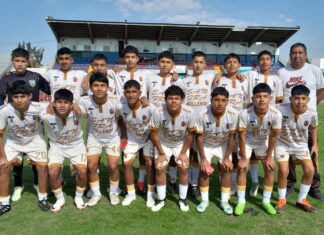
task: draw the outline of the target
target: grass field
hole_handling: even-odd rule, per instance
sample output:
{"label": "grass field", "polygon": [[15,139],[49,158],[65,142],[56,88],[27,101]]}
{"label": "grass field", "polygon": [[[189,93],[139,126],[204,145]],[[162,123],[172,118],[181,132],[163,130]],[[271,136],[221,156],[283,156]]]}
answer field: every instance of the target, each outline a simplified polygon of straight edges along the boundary
{"label": "grass field", "polygon": [[[295,194],[288,199],[288,204],[284,213],[273,216],[266,214],[261,207],[261,194],[255,199],[247,196],[247,207],[251,207],[261,212],[256,216],[245,214],[239,217],[233,216],[226,216],[219,207],[220,187],[218,182],[217,173],[212,176],[210,190],[210,205],[206,212],[201,214],[196,212],[195,208],[199,201],[189,201],[190,211],[182,214],[177,205],[177,197],[167,197],[167,206],[157,213],[153,213],[146,207],[144,198],[140,197],[129,207],[111,206],[107,198],[108,175],[106,162],[103,158],[100,168],[101,188],[103,195],[101,202],[96,207],[88,208],[84,211],[79,211],[74,207],[73,202],[75,187],[69,173],[68,163],[64,169],[64,176],[66,183],[64,190],[67,202],[61,213],[55,214],[42,212],[38,209],[35,192],[32,185],[32,172],[30,166],[26,166],[24,170],[24,184],[25,188],[21,200],[12,204],[12,212],[0,217],[0,234],[101,234],[222,234],[313,234],[324,234],[324,203],[310,198],[310,202],[318,209],[318,213],[308,214],[294,207],[297,196],[299,184],[295,185]],[[319,145],[320,158],[324,156],[324,105],[319,105]],[[272,199],[273,204],[277,199],[276,186]],[[231,197],[231,204],[236,205],[237,197]],[[324,160],[320,159],[320,165],[324,168]],[[300,180],[301,172],[298,166],[298,175]],[[320,187],[324,193],[324,181]],[[321,178],[324,179],[324,171],[321,171]],[[121,182],[122,189],[124,182],[122,177]],[[55,199],[53,197],[49,199],[53,203]],[[264,179],[260,176],[260,183]]]}

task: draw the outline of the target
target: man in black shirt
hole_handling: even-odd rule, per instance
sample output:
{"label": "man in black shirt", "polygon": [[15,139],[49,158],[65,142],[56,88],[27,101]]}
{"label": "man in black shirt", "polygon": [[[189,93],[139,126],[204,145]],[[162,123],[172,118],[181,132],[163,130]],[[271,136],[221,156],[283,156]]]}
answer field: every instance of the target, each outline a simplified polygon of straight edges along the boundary
{"label": "man in black shirt", "polygon": [[[26,50],[21,48],[13,49],[11,56],[12,56],[11,60],[12,64],[15,69],[15,72],[6,73],[0,80],[0,106],[4,104],[4,102],[7,97],[7,90],[15,81],[20,80],[26,81],[30,85],[32,89],[32,101],[39,101],[40,90],[49,95],[50,95],[50,85],[40,74],[33,72],[27,70],[29,55]],[[14,183],[14,191],[12,197],[12,201],[17,201],[20,199],[23,188],[22,182],[22,178],[23,164],[13,167]],[[34,174],[34,186],[37,191],[38,189],[38,180],[37,171],[35,166],[32,167]]]}

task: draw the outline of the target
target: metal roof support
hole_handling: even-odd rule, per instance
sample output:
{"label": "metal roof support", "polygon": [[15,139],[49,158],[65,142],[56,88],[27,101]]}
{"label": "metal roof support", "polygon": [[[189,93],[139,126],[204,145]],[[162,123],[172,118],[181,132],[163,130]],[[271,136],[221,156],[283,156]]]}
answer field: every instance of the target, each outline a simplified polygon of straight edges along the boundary
{"label": "metal roof support", "polygon": [[129,44],[128,43],[128,28],[127,21],[125,21],[125,29],[124,34],[125,32],[125,37],[124,42],[125,40],[125,45]]}
{"label": "metal roof support", "polygon": [[91,40],[92,45],[94,43],[94,39],[91,27],[90,23],[87,23],[88,28],[89,36]]}
{"label": "metal roof support", "polygon": [[267,30],[267,28],[265,28],[259,33],[248,43],[248,47],[251,47],[256,41],[257,43],[257,41]]}
{"label": "metal roof support", "polygon": [[189,41],[188,42],[188,46],[191,46],[192,42],[193,41],[195,37],[198,32],[199,28],[199,26],[197,26],[193,32],[191,36]]}
{"label": "metal roof support", "polygon": [[157,42],[157,45],[161,45],[160,44],[162,37],[164,29],[164,26],[161,26],[160,31]]}
{"label": "metal roof support", "polygon": [[228,30],[228,31],[220,41],[219,43],[219,47],[223,46],[222,45],[227,39],[230,35],[233,29],[232,28]]}

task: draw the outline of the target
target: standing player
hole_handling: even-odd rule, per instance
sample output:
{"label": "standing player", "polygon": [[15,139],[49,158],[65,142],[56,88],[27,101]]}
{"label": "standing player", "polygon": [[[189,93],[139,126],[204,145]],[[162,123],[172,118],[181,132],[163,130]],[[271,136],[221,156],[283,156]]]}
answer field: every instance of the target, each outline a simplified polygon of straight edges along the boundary
{"label": "standing player", "polygon": [[226,214],[233,214],[233,209],[228,202],[230,195],[231,179],[231,175],[230,173],[233,167],[231,156],[234,145],[235,138],[235,134],[237,130],[238,112],[230,107],[227,107],[229,94],[225,88],[221,87],[216,87],[211,94],[211,104],[201,110],[197,117],[196,126],[197,124],[197,144],[200,161],[200,169],[201,167],[199,182],[202,201],[197,207],[197,212],[204,212],[209,204],[209,169],[211,166],[211,161],[214,156],[218,158],[221,171],[221,207]]}
{"label": "standing player", "polygon": [[165,92],[165,98],[166,104],[163,104],[159,109],[155,111],[151,119],[150,125],[152,142],[155,146],[155,156],[156,174],[157,194],[158,198],[152,208],[152,212],[157,212],[165,206],[166,194],[166,169],[172,155],[174,156],[179,170],[179,206],[182,211],[188,211],[189,207],[186,201],[188,186],[189,149],[194,139],[195,125],[195,120],[194,111],[189,107],[182,104],[185,97],[183,90],[180,87],[172,85]]}
{"label": "standing player", "polygon": [[270,101],[271,89],[266,83],[260,83],[253,88],[253,105],[246,109],[242,110],[239,116],[239,137],[240,159],[238,165],[237,189],[238,199],[238,203],[234,211],[236,215],[242,215],[244,211],[245,205],[246,176],[252,151],[254,151],[257,160],[262,160],[264,171],[264,186],[262,206],[268,214],[276,214],[275,208],[271,205],[270,201],[273,188],[274,178],[274,172],[275,164],[273,158],[273,152],[277,136],[280,131],[282,119],[281,113],[270,105]]}
{"label": "standing player", "polygon": [[[11,62],[15,70],[15,71],[9,73],[4,75],[0,80],[0,106],[4,104],[4,100],[6,99],[7,95],[7,89],[12,86],[12,83],[18,80],[22,80],[27,82],[31,88],[32,96],[31,100],[38,102],[39,98],[40,90],[50,96],[50,88],[49,84],[40,74],[33,72],[27,70],[28,63],[29,57],[29,52],[21,48],[17,48],[12,51],[11,58]],[[23,161],[22,164],[13,166],[14,186],[14,191],[11,198],[12,201],[17,201],[21,198],[21,194],[24,188],[22,183]],[[34,187],[38,192],[38,181],[37,170],[35,165],[33,165],[32,168],[34,175]]]}
{"label": "standing player", "polygon": [[[24,81],[19,80],[13,83],[9,90],[9,94],[11,102],[1,107],[0,112],[0,198],[0,215],[7,213],[11,209],[9,192],[10,174],[12,165],[17,163],[21,164],[23,155],[26,154],[31,163],[36,165],[38,176],[39,187],[38,200],[38,205],[42,211],[48,211],[50,208],[47,201],[48,168],[47,167],[48,162],[46,145],[43,134],[43,129],[39,117],[42,110],[46,108],[41,106],[41,104],[36,102],[31,102],[32,94],[30,86]],[[5,130],[7,138],[5,143],[4,139]]]}
{"label": "standing player", "polygon": [[118,162],[120,154],[121,138],[126,139],[125,127],[120,115],[118,107],[120,106],[118,97],[110,94],[108,94],[108,80],[106,75],[95,71],[90,78],[90,88],[93,95],[89,96],[81,97],[78,102],[82,111],[86,113],[88,117],[87,158],[89,184],[93,194],[87,205],[89,206],[93,206],[97,204],[101,198],[101,194],[99,184],[99,177],[97,171],[100,157],[102,153],[102,148],[105,148],[108,160],[110,187],[109,197],[112,205],[116,205],[120,203],[118,196],[119,175]]}
{"label": "standing player", "polygon": [[143,153],[146,164],[146,170],[148,174],[147,206],[151,208],[154,204],[155,177],[153,155],[153,146],[149,138],[149,132],[148,125],[155,108],[151,105],[144,107],[142,106],[140,84],[135,80],[128,80],[124,86],[124,95],[126,99],[122,104],[119,111],[124,121],[126,127],[128,143],[124,151],[125,181],[126,181],[127,193],[126,197],[122,202],[122,206],[129,206],[136,198],[134,183],[134,179],[133,164],[140,149],[143,149]]}
{"label": "standing player", "polygon": [[[257,84],[261,83],[265,83],[269,85],[271,89],[271,101],[270,103],[273,107],[277,103],[281,103],[283,99],[283,91],[282,84],[279,78],[276,74],[271,74],[270,70],[273,63],[272,54],[266,50],[262,50],[258,55],[258,63],[260,68],[260,72],[254,71],[250,71],[243,74],[247,77],[249,88],[249,93],[248,97],[249,99],[249,103],[253,102],[252,101],[253,94],[253,89]],[[250,162],[250,173],[252,180],[252,186],[250,192],[250,196],[256,196],[258,191],[259,182],[258,181],[258,161],[251,159]]]}
{"label": "standing player", "polygon": [[60,211],[64,205],[65,201],[59,176],[61,175],[62,167],[65,159],[69,159],[71,164],[73,165],[77,172],[78,176],[76,179],[76,190],[74,202],[78,210],[82,210],[86,207],[82,197],[86,186],[87,174],[87,165],[86,150],[83,139],[83,134],[80,119],[70,110],[73,102],[73,96],[72,92],[66,89],[59,89],[54,94],[54,114],[48,114],[45,110],[41,114],[41,119],[48,127],[48,135],[50,147],[48,153],[48,157],[49,161],[48,165],[49,171],[49,178],[52,190],[56,198],[56,203],[52,206],[51,211],[56,212]]}
{"label": "standing player", "polygon": [[[289,156],[291,156],[295,164],[301,164],[304,173],[302,179],[296,206],[308,212],[315,212],[316,210],[306,199],[308,193],[312,182],[314,171],[314,167],[310,155],[313,154],[318,154],[317,134],[317,127],[318,123],[317,118],[317,114],[315,111],[308,109],[307,105],[309,98],[310,91],[305,85],[298,85],[293,87],[290,99],[291,103],[282,104],[277,106],[278,110],[283,114],[282,128],[275,149],[275,155],[278,161],[279,170],[278,177],[278,187],[279,199],[276,206],[277,212],[281,213],[286,205],[286,196],[287,178],[289,170]],[[308,136],[309,132],[311,133],[313,140],[310,154],[308,147]]]}

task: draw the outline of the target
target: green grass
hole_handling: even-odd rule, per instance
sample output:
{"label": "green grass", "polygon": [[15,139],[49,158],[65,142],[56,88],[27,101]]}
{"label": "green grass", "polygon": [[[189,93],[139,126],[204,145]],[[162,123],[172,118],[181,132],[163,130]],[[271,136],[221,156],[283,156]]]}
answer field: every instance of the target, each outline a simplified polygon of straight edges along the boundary
{"label": "green grass", "polygon": [[[64,176],[66,183],[64,190],[67,202],[61,213],[55,214],[42,212],[38,209],[35,192],[32,186],[32,174],[30,166],[26,166],[24,170],[24,183],[25,189],[21,200],[12,204],[12,212],[0,217],[0,234],[117,234],[234,234],[303,234],[307,233],[316,234],[324,234],[324,203],[310,198],[310,202],[319,210],[316,214],[308,214],[294,207],[296,201],[299,184],[295,185],[295,194],[288,199],[288,204],[284,213],[279,215],[271,216],[265,213],[261,207],[261,194],[255,199],[247,196],[247,207],[251,207],[261,212],[256,216],[245,214],[239,217],[225,215],[219,207],[220,187],[218,183],[217,174],[212,175],[210,190],[210,205],[205,213],[199,214],[194,210],[199,201],[189,201],[190,211],[182,214],[177,205],[177,198],[168,196],[167,206],[157,213],[153,213],[146,207],[144,198],[140,197],[129,207],[111,206],[108,201],[106,189],[108,185],[108,176],[106,159],[102,158],[100,167],[101,187],[103,197],[100,203],[95,207],[89,208],[81,212],[74,207],[73,200],[75,186],[70,176],[68,164],[64,167]],[[324,147],[322,138],[324,138],[324,105],[319,105],[319,117],[320,123],[319,127],[320,157],[324,155]],[[272,199],[273,204],[277,199],[276,187]],[[231,203],[235,205],[237,201],[237,197],[231,197]],[[298,169],[298,178],[300,181],[301,173],[300,166]],[[320,164],[324,168],[324,160],[320,159]],[[122,177],[120,186],[123,187],[124,182]],[[324,192],[323,181],[320,189]],[[324,179],[323,170],[320,177]],[[50,198],[50,202],[54,202],[54,198]]]}

